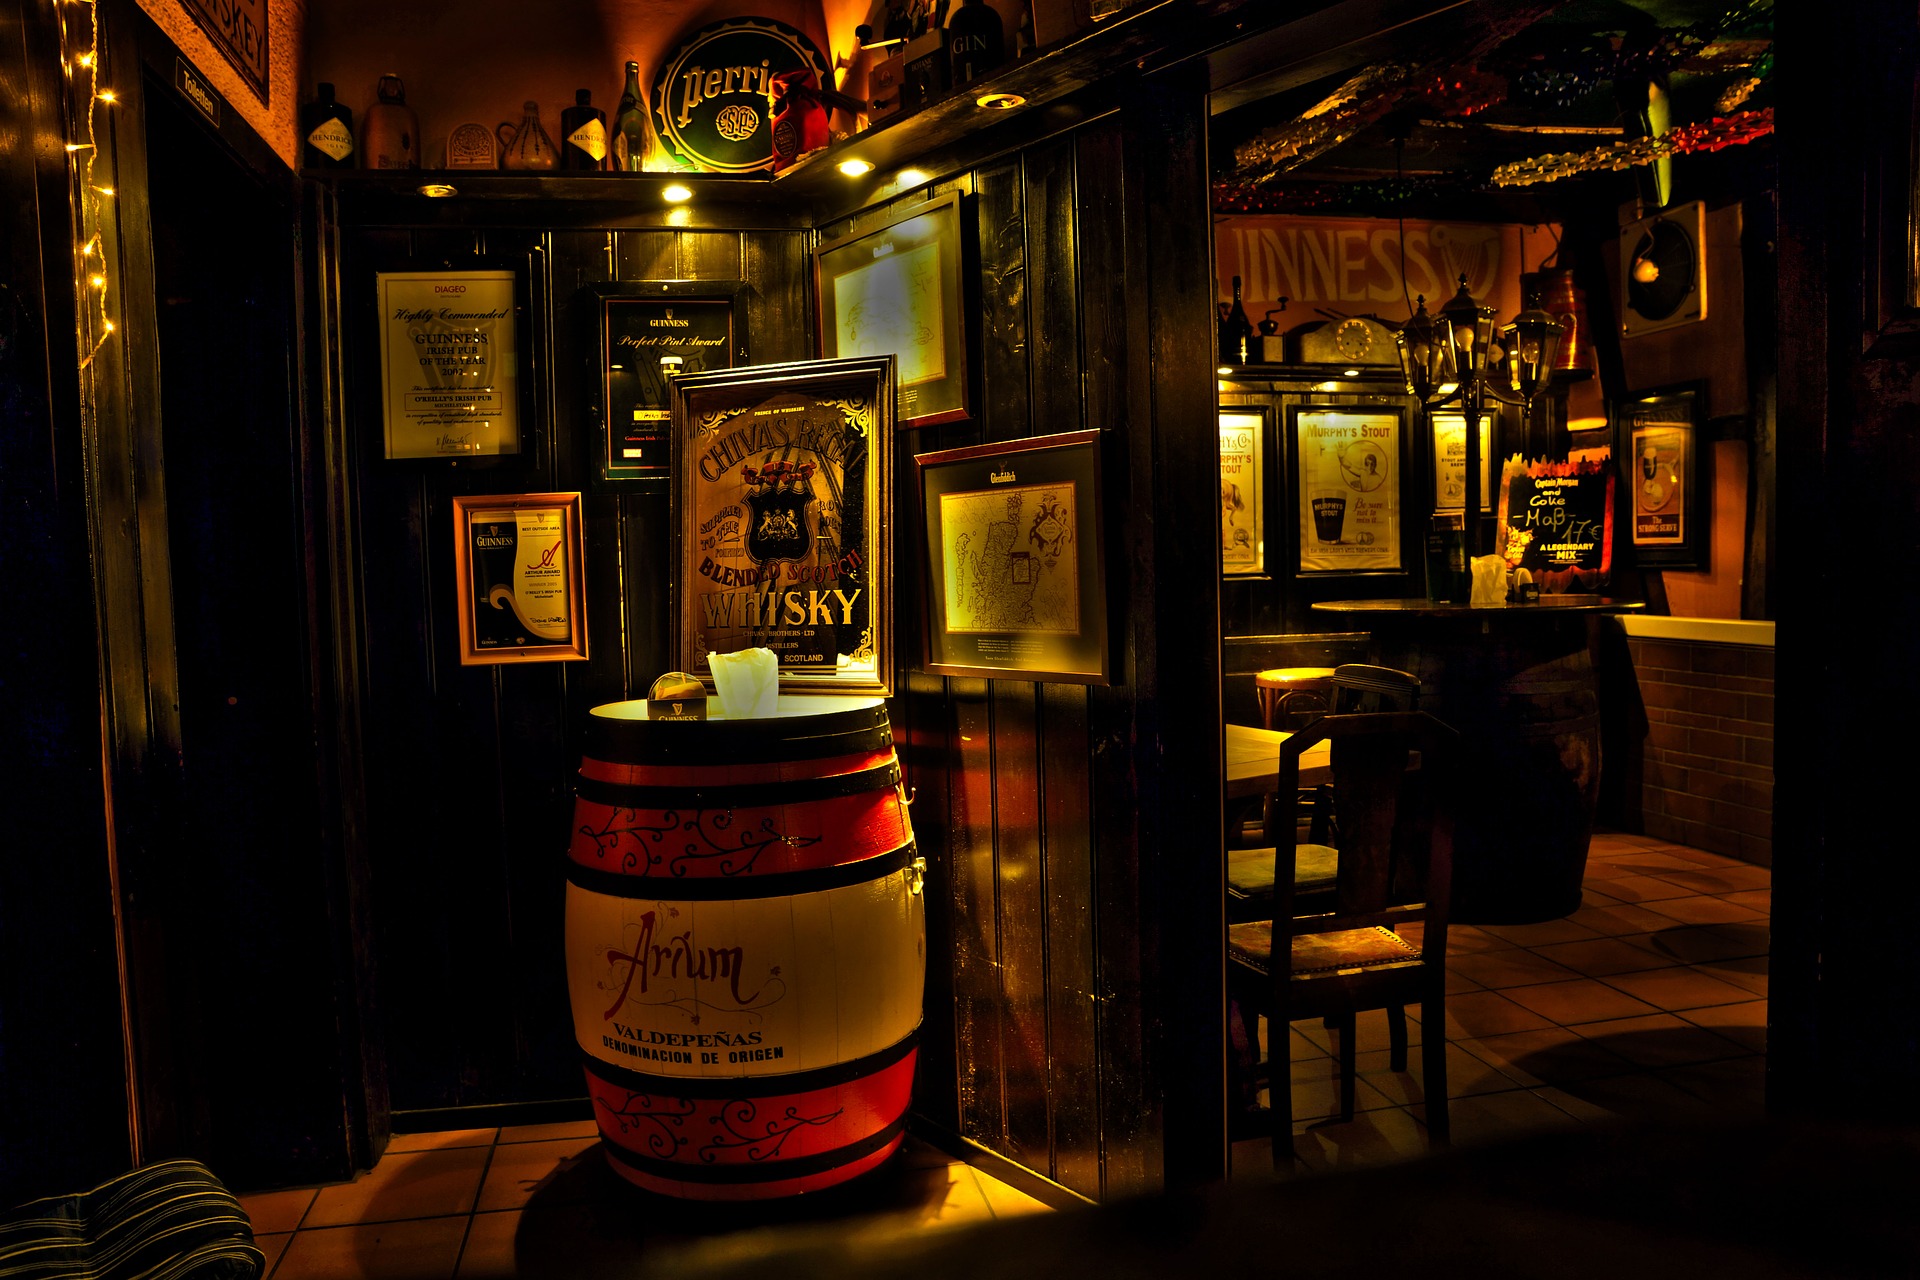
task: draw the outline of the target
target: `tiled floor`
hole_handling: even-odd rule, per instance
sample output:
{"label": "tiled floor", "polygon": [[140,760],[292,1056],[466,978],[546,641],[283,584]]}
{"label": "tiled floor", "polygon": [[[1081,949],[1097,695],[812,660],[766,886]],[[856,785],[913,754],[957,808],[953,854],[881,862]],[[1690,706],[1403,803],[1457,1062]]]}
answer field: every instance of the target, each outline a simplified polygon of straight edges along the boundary
{"label": "tiled floor", "polygon": [[[1581,910],[1566,919],[1525,926],[1456,926],[1449,932],[1448,1085],[1453,1142],[1461,1145],[1588,1123],[1702,1118],[1758,1119],[1763,1101],[1771,871],[1722,856],[1637,836],[1599,833],[1592,842]],[[1389,1071],[1384,1014],[1360,1019],[1355,1116],[1339,1122],[1335,1071],[1328,1034],[1318,1021],[1293,1023],[1289,1037],[1296,1116],[1294,1153],[1305,1169],[1356,1168],[1404,1159],[1428,1151],[1419,1052],[1409,1054],[1410,1072]],[[1272,1166],[1264,1137],[1235,1143],[1235,1167],[1265,1171]],[[1410,1009],[1410,1040],[1422,1042],[1416,1009]]]}
{"label": "tiled floor", "polygon": [[375,1168],[348,1183],[241,1197],[269,1265],[262,1280],[465,1280],[625,1273],[642,1254],[669,1271],[676,1256],[705,1261],[744,1259],[794,1241],[796,1228],[829,1226],[846,1238],[884,1239],[904,1233],[1044,1211],[1042,1203],[912,1138],[890,1165],[854,1185],[807,1197],[804,1204],[756,1206],[685,1206],[641,1193],[606,1170],[592,1120],[574,1123],[397,1136]]}
{"label": "tiled floor", "polygon": [[[1632,836],[1598,835],[1593,842],[1582,909],[1567,919],[1529,926],[1454,928],[1450,948],[1448,1085],[1456,1146],[1618,1118],[1758,1117],[1762,1100],[1770,873],[1714,854]],[[270,1266],[264,1280],[437,1280],[622,1274],[641,1256],[669,1271],[675,1261],[748,1260],[794,1243],[796,1232],[829,1231],[849,1243],[1045,1210],[1038,1201],[916,1140],[872,1178],[789,1205],[753,1208],[685,1206],[640,1194],[605,1169],[592,1122],[400,1136],[373,1170],[346,1184],[242,1197]],[[1361,1019],[1356,1117],[1341,1123],[1327,1033],[1317,1022],[1295,1023],[1289,1034],[1299,1162],[1307,1170],[1366,1167],[1416,1157],[1427,1152],[1419,1053],[1410,1054],[1410,1072],[1389,1071],[1383,1014]],[[1268,1143],[1256,1137],[1234,1144],[1237,1168],[1268,1170]],[[1413,1018],[1409,1036],[1417,1046],[1423,1030]]]}

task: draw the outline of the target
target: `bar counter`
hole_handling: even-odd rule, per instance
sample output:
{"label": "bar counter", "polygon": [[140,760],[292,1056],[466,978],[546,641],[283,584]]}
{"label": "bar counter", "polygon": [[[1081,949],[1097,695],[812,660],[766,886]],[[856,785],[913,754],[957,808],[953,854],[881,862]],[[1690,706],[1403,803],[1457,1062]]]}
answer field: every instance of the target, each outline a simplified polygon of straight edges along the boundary
{"label": "bar counter", "polygon": [[1545,596],[1539,603],[1487,607],[1406,598],[1320,602],[1311,607],[1368,628],[1370,661],[1410,672],[1421,680],[1419,705],[1461,733],[1460,783],[1455,832],[1453,919],[1462,924],[1518,924],[1561,918],[1577,910],[1599,789],[1602,735],[1591,647],[1600,618],[1643,606],[1594,595]]}

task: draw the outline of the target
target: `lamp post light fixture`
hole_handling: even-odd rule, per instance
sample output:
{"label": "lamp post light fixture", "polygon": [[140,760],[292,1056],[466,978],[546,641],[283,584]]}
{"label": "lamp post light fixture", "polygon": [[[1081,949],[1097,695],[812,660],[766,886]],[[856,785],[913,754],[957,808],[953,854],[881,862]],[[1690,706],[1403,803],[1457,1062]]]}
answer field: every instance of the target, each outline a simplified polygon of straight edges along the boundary
{"label": "lamp post light fixture", "polygon": [[[1556,317],[1535,307],[1499,330],[1506,349],[1495,344],[1495,310],[1473,300],[1463,274],[1456,294],[1434,315],[1428,315],[1422,296],[1415,313],[1395,335],[1406,387],[1426,413],[1457,399],[1465,420],[1464,459],[1464,496],[1466,547],[1469,556],[1481,554],[1481,469],[1480,428],[1488,395],[1530,412],[1535,398],[1550,385],[1554,362],[1564,327]],[[1515,394],[1504,393],[1499,381],[1488,379],[1489,367],[1507,360],[1506,378]]]}

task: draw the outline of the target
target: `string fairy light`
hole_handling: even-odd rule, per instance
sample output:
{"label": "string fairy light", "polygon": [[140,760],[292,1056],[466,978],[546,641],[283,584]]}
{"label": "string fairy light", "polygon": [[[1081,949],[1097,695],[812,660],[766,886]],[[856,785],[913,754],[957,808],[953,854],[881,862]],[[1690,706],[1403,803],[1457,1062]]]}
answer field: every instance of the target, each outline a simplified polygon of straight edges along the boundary
{"label": "string fairy light", "polygon": [[[97,0],[58,0],[59,38],[63,64],[70,84],[68,141],[64,144],[75,189],[78,238],[75,281],[84,280],[87,287],[81,298],[81,346],[88,348],[79,359],[79,370],[85,372],[116,330],[109,309],[109,266],[103,234],[103,201],[114,197],[114,186],[93,181],[93,169],[99,153],[96,108],[118,104],[117,91],[100,83],[99,28]],[[84,49],[70,19],[78,11],[85,11]]]}

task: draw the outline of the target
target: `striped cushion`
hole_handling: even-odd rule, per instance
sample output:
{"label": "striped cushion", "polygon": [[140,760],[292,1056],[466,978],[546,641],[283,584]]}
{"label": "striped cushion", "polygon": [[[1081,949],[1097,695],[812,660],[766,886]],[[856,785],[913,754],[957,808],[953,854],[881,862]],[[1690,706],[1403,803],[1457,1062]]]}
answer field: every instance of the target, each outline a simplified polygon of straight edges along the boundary
{"label": "striped cushion", "polygon": [[[1296,979],[1324,976],[1337,970],[1371,968],[1420,960],[1420,950],[1390,929],[1378,927],[1301,935],[1292,940],[1292,976]],[[1268,972],[1273,942],[1272,921],[1262,921],[1231,925],[1228,931],[1229,954],[1234,958],[1262,972]]]}
{"label": "striped cushion", "polygon": [[38,1280],[256,1280],[264,1268],[264,1256],[253,1240],[250,1221],[237,1200],[204,1165],[186,1159],[141,1167],[83,1193],[31,1201],[0,1216],[0,1278]]}

